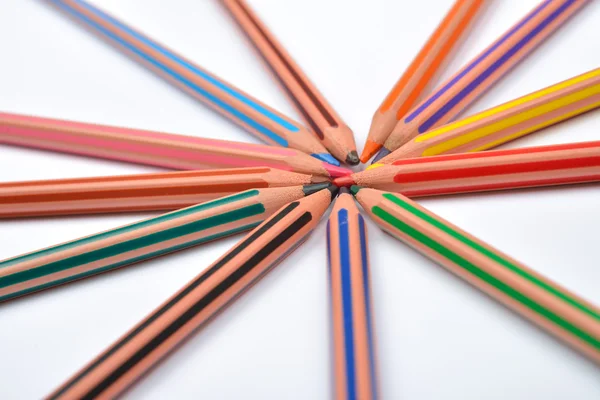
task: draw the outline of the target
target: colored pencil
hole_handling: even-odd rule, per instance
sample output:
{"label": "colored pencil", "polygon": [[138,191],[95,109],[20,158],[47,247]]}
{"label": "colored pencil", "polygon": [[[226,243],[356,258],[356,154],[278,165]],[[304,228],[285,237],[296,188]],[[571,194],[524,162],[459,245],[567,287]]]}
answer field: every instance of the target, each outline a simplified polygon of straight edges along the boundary
{"label": "colored pencil", "polygon": [[342,188],[340,194],[336,200],[327,224],[327,238],[331,313],[333,344],[333,368],[335,380],[335,399],[377,399],[376,369],[372,315],[372,305],[366,231],[365,223],[352,197],[346,188]]}
{"label": "colored pencil", "polygon": [[0,262],[0,302],[126,266],[245,231],[253,229],[280,208],[288,203],[328,187],[328,183],[280,188],[254,189],[175,211],[153,218],[19,256]]}
{"label": "colored pencil", "polygon": [[351,190],[365,210],[381,228],[473,285],[536,324],[543,329],[561,339],[591,358],[595,363],[600,363],[600,309],[518,262],[465,232],[400,194],[394,194],[373,189],[364,189],[354,186]]}
{"label": "colored pencil", "polygon": [[251,133],[270,144],[298,149],[319,159],[336,165],[340,164],[325,149],[321,143],[302,125],[290,119],[227,82],[182,57],[90,4],[81,0],[48,0],[73,18],[87,27],[163,78],[243,127]]}
{"label": "colored pencil", "polygon": [[202,138],[150,131],[84,123],[0,112],[0,143],[69,153],[184,170],[196,170],[210,168],[247,167],[265,166],[307,174],[331,177],[346,174],[351,171],[316,159],[296,149]]}
{"label": "colored pencil", "polygon": [[486,150],[563,121],[594,109],[600,107],[600,68],[586,73],[484,111],[430,131],[416,137],[379,161],[379,163],[390,164],[399,159]]}
{"label": "colored pencil", "polygon": [[357,165],[359,161],[354,138],[352,132],[301,69],[277,39],[251,8],[245,0],[222,0],[223,4],[262,57],[304,118],[308,125],[316,135],[321,142],[338,160],[343,161],[351,165]]}
{"label": "colored pencil", "polygon": [[438,72],[445,61],[483,4],[483,0],[457,0],[404,73],[397,82],[374,114],[366,143],[360,158],[364,164],[379,151],[395,126],[408,111],[414,106]]}
{"label": "colored pencil", "polygon": [[489,47],[464,66],[461,70],[410,111],[406,115],[395,127],[387,139],[383,147],[374,159],[376,162],[416,136],[449,122],[453,119],[494,84],[500,80],[505,74],[555,31],[572,15],[585,4],[587,0],[544,0],[519,22],[507,31]]}
{"label": "colored pencil", "polygon": [[600,141],[555,145],[475,153],[466,153],[398,160],[391,165],[375,164],[369,169],[344,178],[340,178],[334,181],[338,186],[348,186],[354,184],[382,190],[401,193],[406,196],[412,197],[511,189],[595,182],[600,182]]}
{"label": "colored pencil", "polygon": [[49,399],[114,398],[140,377],[195,330],[211,320],[296,248],[314,228],[335,194],[334,185],[328,188],[285,206],[251,232],[222,257],[205,270],[89,364],[77,373],[48,397]]}
{"label": "colored pencil", "polygon": [[0,183],[0,218],[6,218],[116,212],[125,212],[159,210],[174,210],[245,190],[273,187],[285,187],[318,183],[315,177],[268,168],[256,168],[175,172],[129,175]]}

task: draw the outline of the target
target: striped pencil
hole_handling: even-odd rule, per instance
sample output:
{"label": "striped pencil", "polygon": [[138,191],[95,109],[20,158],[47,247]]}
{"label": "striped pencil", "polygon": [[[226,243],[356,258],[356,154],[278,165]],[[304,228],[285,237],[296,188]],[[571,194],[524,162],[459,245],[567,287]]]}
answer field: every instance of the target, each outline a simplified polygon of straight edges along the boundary
{"label": "striped pencil", "polygon": [[316,159],[296,149],[193,137],[166,133],[116,127],[7,113],[0,112],[0,143],[50,150],[96,157],[184,170],[195,170],[211,168],[246,167],[266,166],[300,173],[330,177],[346,174],[351,171]]}
{"label": "striped pencil", "polygon": [[397,124],[374,160],[377,161],[418,135],[451,121],[477,98],[497,82],[513,67],[522,60],[537,46],[553,33],[571,16],[586,3],[586,0],[544,0],[520,21],[506,32],[489,47],[473,59],[456,74],[413,109]]}
{"label": "striped pencil", "polygon": [[253,134],[270,144],[298,149],[323,161],[338,165],[338,161],[329,154],[318,140],[302,125],[286,117],[230,84],[201,68],[100,10],[81,0],[48,0],[70,16],[113,44],[157,74],[195,98],[201,101],[240,125]]}
{"label": "striped pencil", "polygon": [[600,141],[544,146],[516,149],[491,151],[487,152],[436,156],[399,160],[390,165],[375,164],[367,170],[347,177],[334,180],[337,186],[347,186],[355,184],[381,190],[401,193],[406,196],[412,197],[522,188],[594,182],[600,181]]}
{"label": "striped pencil", "polygon": [[327,224],[327,239],[332,318],[334,372],[336,399],[377,399],[377,386],[372,318],[372,302],[370,293],[369,268],[366,231],[364,220],[347,189],[343,187],[335,203]]}
{"label": "striped pencil", "polygon": [[0,183],[0,218],[6,218],[59,215],[160,210],[174,210],[245,190],[273,187],[285,187],[315,183],[315,177],[268,168],[258,167],[220,170],[172,172],[147,174],[100,177],[32,181]]}
{"label": "striped pencil", "polygon": [[395,126],[408,111],[413,107],[437,73],[477,13],[483,3],[483,0],[457,0],[404,73],[397,82],[374,114],[366,143],[360,158],[364,164],[379,151]]}
{"label": "striped pencil", "polygon": [[430,131],[416,137],[379,161],[379,163],[390,164],[399,159],[435,155],[479,151],[491,148],[600,107],[600,68],[599,68],[511,101]]}
{"label": "striped pencil", "polygon": [[292,58],[281,44],[244,0],[222,0],[223,4],[255,47],[302,115],[309,126],[324,146],[338,159],[352,165],[357,165],[359,161],[354,138],[352,132]]}
{"label": "striped pencil", "polygon": [[328,187],[328,182],[314,185],[281,188],[253,189],[128,225],[90,236],[23,255],[0,262],[0,301],[4,301],[115,269],[204,243],[230,235],[253,229],[276,211],[286,204]]}
{"label": "striped pencil", "polygon": [[381,228],[468,282],[583,353],[600,364],[600,309],[582,299],[511,258],[463,231],[401,195],[384,192],[373,189],[364,189],[354,186],[351,190],[363,207]]}
{"label": "striped pencil", "polygon": [[140,377],[195,330],[209,321],[256,282],[297,247],[314,228],[335,194],[333,184],[329,188],[285,206],[251,232],[227,253],[189,283],[125,335],[51,394],[48,399],[114,398]]}

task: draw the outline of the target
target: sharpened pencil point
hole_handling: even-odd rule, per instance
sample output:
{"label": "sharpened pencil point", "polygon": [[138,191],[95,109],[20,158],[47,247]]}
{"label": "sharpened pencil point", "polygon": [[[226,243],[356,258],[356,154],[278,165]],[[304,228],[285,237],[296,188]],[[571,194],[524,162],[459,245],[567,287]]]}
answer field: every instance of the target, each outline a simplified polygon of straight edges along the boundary
{"label": "sharpened pencil point", "polygon": [[360,162],[365,163],[379,151],[382,147],[382,145],[378,143],[374,142],[370,140],[367,140],[365,144],[364,148],[360,157]]}
{"label": "sharpened pencil point", "polygon": [[327,188],[330,191],[331,195],[331,200],[333,201],[334,197],[335,198],[339,191],[339,187],[338,187],[335,185],[330,183]]}
{"label": "sharpened pencil point", "polygon": [[384,147],[382,147],[372,161],[372,164],[376,163],[381,159],[391,153],[391,151]]}
{"label": "sharpened pencil point", "polygon": [[333,184],[334,184],[338,187],[346,187],[357,184],[351,176],[342,176],[344,177],[340,177],[333,180]]}
{"label": "sharpened pencil point", "polygon": [[354,166],[359,164],[360,160],[357,152],[353,150],[348,153],[345,162],[348,164]]}
{"label": "sharpened pencil point", "polygon": [[324,183],[320,183],[308,185],[304,185],[302,188],[303,192],[305,196],[308,196],[319,191],[324,189],[328,189],[331,184],[332,183],[326,182],[322,182]]}
{"label": "sharpened pencil point", "polygon": [[350,194],[350,192],[347,187],[343,187],[339,189],[339,193],[340,195],[343,194]]}
{"label": "sharpened pencil point", "polygon": [[326,170],[330,176],[332,178],[336,178],[346,176],[352,174],[352,171],[346,168],[341,167],[337,167],[323,162],[323,166]]}
{"label": "sharpened pencil point", "polygon": [[326,163],[336,166],[340,167],[340,162],[331,155],[332,154],[326,153],[314,153],[310,155]]}
{"label": "sharpened pencil point", "polygon": [[356,185],[352,185],[350,188],[350,193],[351,191],[352,195],[356,196],[356,194],[364,187]]}

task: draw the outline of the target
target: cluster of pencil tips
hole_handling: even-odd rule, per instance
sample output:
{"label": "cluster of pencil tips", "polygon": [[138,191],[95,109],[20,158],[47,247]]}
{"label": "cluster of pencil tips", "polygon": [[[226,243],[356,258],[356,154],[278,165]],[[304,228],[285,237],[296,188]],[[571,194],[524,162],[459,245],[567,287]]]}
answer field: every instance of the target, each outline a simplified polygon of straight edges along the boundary
{"label": "cluster of pencil tips", "polygon": [[[352,132],[244,0],[220,0],[272,71],[306,120],[306,127],[290,119],[218,77],[82,0],[48,0],[53,5],[168,81],[234,121],[269,145],[258,145],[4,113],[0,113],[0,143],[165,167],[182,171],[137,175],[6,183],[0,184],[0,218],[7,218],[152,210],[169,210],[167,214],[13,258],[0,262],[0,302],[8,300],[248,230],[246,237],[51,394],[50,399],[111,398],[123,392],[195,330],[204,325],[302,243],[334,201],[327,225],[328,266],[336,398],[367,399],[377,398],[377,363],[369,270],[367,231],[356,201],[378,226],[600,364],[600,309],[415,203],[413,197],[600,181],[600,141],[507,150],[483,151],[600,107],[600,69],[596,69],[460,120],[455,117],[528,55],[584,5],[586,0],[544,0],[442,85],[426,94],[426,88],[481,8],[484,0],[457,0],[431,37],[376,111],[364,150],[359,157]],[[373,158],[377,161],[360,173],[341,167],[339,161],[354,166]]]}

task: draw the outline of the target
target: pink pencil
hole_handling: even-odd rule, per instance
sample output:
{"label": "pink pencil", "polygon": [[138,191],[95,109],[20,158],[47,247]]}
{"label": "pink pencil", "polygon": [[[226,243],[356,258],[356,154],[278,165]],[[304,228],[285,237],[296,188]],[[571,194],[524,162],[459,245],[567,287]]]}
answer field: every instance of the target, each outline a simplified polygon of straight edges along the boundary
{"label": "pink pencil", "polygon": [[256,167],[261,166],[307,174],[333,177],[349,174],[349,170],[326,163],[295,149],[194,137],[142,130],[92,124],[0,112],[0,144],[8,144],[118,160],[183,170],[236,167]]}

